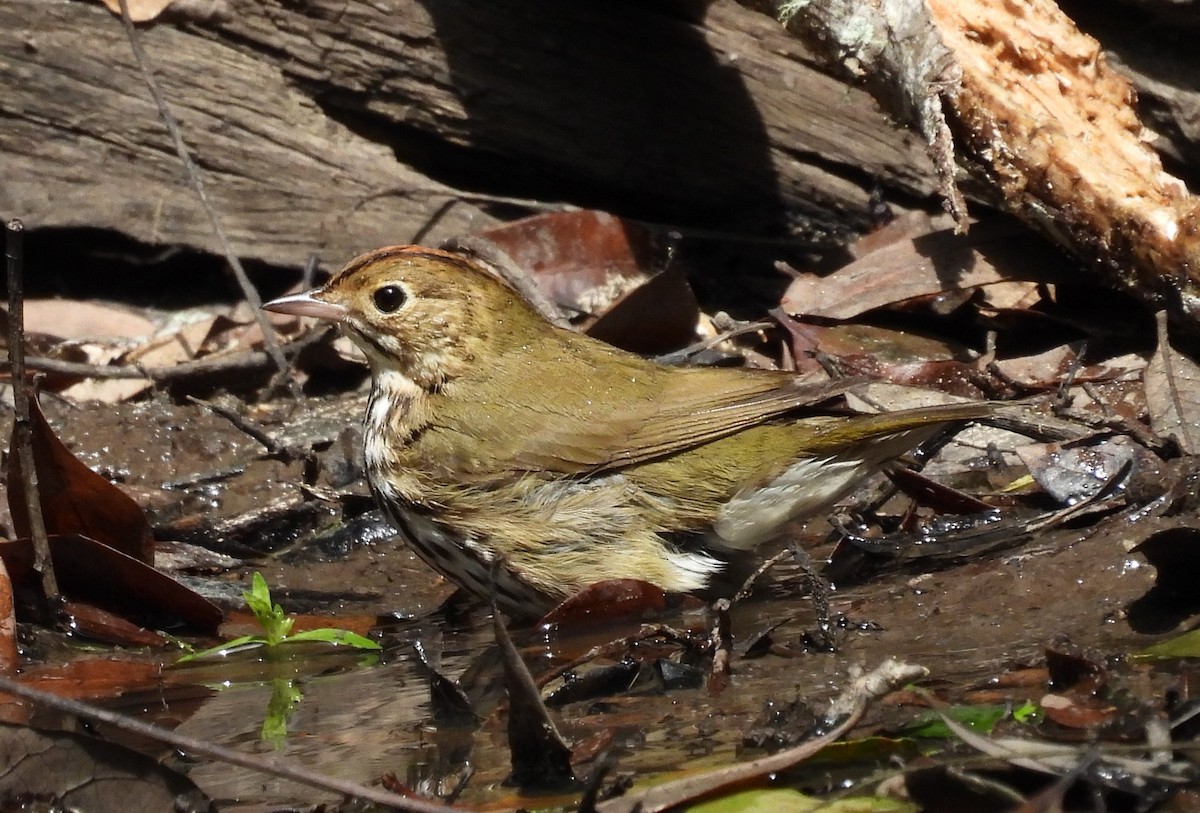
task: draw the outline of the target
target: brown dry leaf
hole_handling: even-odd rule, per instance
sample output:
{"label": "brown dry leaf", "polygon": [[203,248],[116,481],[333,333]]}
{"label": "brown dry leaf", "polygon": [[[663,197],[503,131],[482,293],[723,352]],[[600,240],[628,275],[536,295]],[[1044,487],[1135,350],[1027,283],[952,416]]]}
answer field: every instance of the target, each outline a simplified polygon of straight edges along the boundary
{"label": "brown dry leaf", "polygon": [[1006,221],[987,221],[976,224],[966,236],[947,230],[931,233],[911,240],[888,244],[852,262],[827,277],[805,274],[793,281],[781,299],[782,308],[789,314],[839,319],[849,319],[873,309],[924,296],[1014,280],[1050,281],[1051,275],[1046,270],[1062,263],[1042,242],[1033,239],[1018,226]]}
{"label": "brown dry leaf", "polygon": [[17,672],[20,662],[16,640],[16,624],[13,588],[6,568],[0,559],[0,675],[8,677],[14,676]]}
{"label": "brown dry leaf", "polygon": [[61,390],[63,396],[78,402],[92,401],[106,403],[116,403],[128,400],[140,394],[151,386],[149,379],[109,378],[87,378]]}
{"label": "brown dry leaf", "polygon": [[[131,340],[144,340],[156,331],[155,323],[144,316],[126,309],[84,301],[57,299],[39,299],[26,302],[25,323],[27,332],[55,337],[59,342],[57,346],[41,353],[60,357],[68,349],[76,355],[71,360],[102,366],[113,362],[126,350]],[[64,387],[60,384],[55,387],[65,396],[74,400],[93,400],[111,403],[127,399],[145,390],[149,385],[149,381],[137,379],[88,379]]]}
{"label": "brown dry leaf", "polygon": [[[135,23],[151,21],[158,17],[166,8],[170,6],[173,0],[127,0],[130,18]],[[110,11],[119,16],[121,13],[119,0],[103,0],[104,4]]]}
{"label": "brown dry leaf", "polygon": [[[1076,359],[1076,352],[1068,346],[1062,345],[1037,354],[996,361],[995,366],[1011,383],[1034,389],[1052,389],[1058,387]],[[1135,374],[1145,368],[1146,362],[1141,356],[1129,354],[1077,369],[1073,377],[1076,383],[1112,380]]]}
{"label": "brown dry leaf", "polygon": [[25,795],[31,799],[54,799],[58,805],[17,805],[19,809],[83,810],[92,813],[122,813],[133,810],[160,811],[178,809],[177,798],[196,799],[193,809],[208,809],[208,800],[187,777],[119,743],[67,732],[48,732],[17,726],[1,726],[0,731],[0,763],[3,767],[0,783],[11,798]]}
{"label": "brown dry leaf", "polygon": [[92,340],[122,338],[143,338],[154,334],[156,327],[153,321],[129,310],[100,304],[94,302],[59,299],[32,299],[25,302],[25,331],[53,335],[63,339]]}
{"label": "brown dry leaf", "polygon": [[200,353],[204,343],[215,325],[218,317],[211,315],[189,323],[172,333],[155,338],[142,347],[130,352],[123,361],[136,362],[144,366],[161,366],[195,359]]}
{"label": "brown dry leaf", "polygon": [[[48,534],[79,534],[101,542],[121,552],[152,565],[154,546],[148,523],[142,510],[128,495],[76,458],[57,437],[43,416],[36,398],[31,396],[30,403],[34,462],[37,474],[39,496]],[[21,467],[11,439],[7,480],[8,498],[16,536],[29,538],[30,532]]]}
{"label": "brown dry leaf", "polygon": [[263,339],[261,329],[256,320],[252,309],[247,303],[239,303],[230,310],[228,314],[215,316],[198,348],[198,354],[206,356],[243,351],[261,347]]}
{"label": "brown dry leaf", "polygon": [[[192,323],[171,334],[157,337],[146,344],[131,351],[120,359],[125,364],[136,363],[144,368],[167,367],[195,359],[202,344],[208,335],[217,317],[213,316]],[[77,401],[94,401],[113,403],[129,400],[150,388],[153,383],[148,379],[111,379],[95,378],[81,381],[62,391],[62,395]],[[111,356],[102,362],[96,361],[91,363],[106,363],[112,360]]]}
{"label": "brown dry leaf", "polygon": [[682,269],[670,262],[657,233],[643,225],[597,210],[577,210],[531,216],[482,231],[473,238],[483,240],[507,256],[516,267],[528,273],[540,291],[555,305],[587,316],[575,325],[576,329],[633,352],[651,355],[677,349],[695,339],[700,307]]}
{"label": "brown dry leaf", "polygon": [[1038,304],[1042,299],[1040,283],[1028,281],[1006,281],[982,286],[980,291],[981,303],[993,309],[1000,310],[1026,310]]}
{"label": "brown dry leaf", "polygon": [[909,242],[923,235],[952,228],[955,223],[950,216],[944,214],[933,217],[923,211],[915,210],[904,214],[879,228],[860,237],[845,247],[852,259],[859,259],[890,245]]}
{"label": "brown dry leaf", "polygon": [[[216,630],[222,619],[222,611],[209,601],[180,583],[140,561],[93,539],[75,534],[51,535],[49,541],[53,567],[63,594],[129,618],[147,618],[160,624],[164,619],[179,619],[194,629],[210,633]],[[0,542],[0,556],[17,586],[35,584],[32,544],[26,539]]]}
{"label": "brown dry leaf", "polygon": [[1172,437],[1185,453],[1194,454],[1200,451],[1200,366],[1191,358],[1174,350],[1169,341],[1166,311],[1159,311],[1156,315],[1158,346],[1155,353],[1150,359],[1144,374],[1144,386],[1152,430],[1162,438]]}

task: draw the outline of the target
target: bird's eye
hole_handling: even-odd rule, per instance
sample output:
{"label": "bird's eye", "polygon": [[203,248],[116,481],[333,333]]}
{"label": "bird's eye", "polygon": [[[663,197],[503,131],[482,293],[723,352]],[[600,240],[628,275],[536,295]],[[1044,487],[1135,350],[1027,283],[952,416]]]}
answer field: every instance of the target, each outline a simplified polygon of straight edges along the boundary
{"label": "bird's eye", "polygon": [[397,285],[387,285],[376,290],[373,295],[373,300],[376,307],[381,313],[392,313],[396,311],[405,303],[407,296],[403,289]]}

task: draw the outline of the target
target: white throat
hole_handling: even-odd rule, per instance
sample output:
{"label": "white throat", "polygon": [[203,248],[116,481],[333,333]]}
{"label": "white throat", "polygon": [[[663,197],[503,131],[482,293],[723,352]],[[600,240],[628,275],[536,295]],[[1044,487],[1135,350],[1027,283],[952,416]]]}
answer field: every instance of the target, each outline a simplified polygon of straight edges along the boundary
{"label": "white throat", "polygon": [[364,455],[367,472],[381,472],[390,468],[395,462],[395,455],[388,450],[403,440],[398,437],[398,423],[409,411],[421,393],[420,387],[405,375],[393,370],[383,370],[373,374],[372,389],[364,422]]}

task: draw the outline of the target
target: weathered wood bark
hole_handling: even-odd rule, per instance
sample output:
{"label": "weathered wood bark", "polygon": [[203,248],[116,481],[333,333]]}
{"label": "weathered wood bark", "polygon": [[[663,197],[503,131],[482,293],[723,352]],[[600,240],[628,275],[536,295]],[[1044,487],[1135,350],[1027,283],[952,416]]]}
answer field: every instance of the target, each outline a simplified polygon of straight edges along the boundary
{"label": "weathered wood bark", "polygon": [[[901,202],[928,201],[934,182],[920,140],[889,126],[871,98],[810,66],[805,49],[771,20],[723,0],[692,20],[661,3],[468,2],[460,0],[369,2],[230,0],[221,19],[161,19],[139,31],[240,255],[296,265],[315,249],[335,263],[368,246],[419,239],[431,241],[489,222],[488,203],[511,196],[594,206],[675,225],[766,232],[782,223],[809,225],[817,233],[859,228],[867,222],[869,195],[878,181]],[[213,250],[215,244],[136,68],[120,22],[98,4],[0,3],[0,65],[10,84],[0,100],[0,211],[27,219],[29,226],[85,226],[113,229],[150,243],[173,243]]]}
{"label": "weathered wood bark", "polygon": [[1098,42],[1080,31],[1052,0],[971,0],[962,3],[949,0],[872,0],[867,17],[876,27],[864,37],[862,4],[836,0],[790,4],[785,0],[780,9],[794,12],[793,27],[823,50],[830,62],[851,62],[847,70],[868,72],[881,98],[898,98],[897,110],[925,133],[938,150],[943,177],[949,175],[949,138],[989,200],[1045,233],[1154,309],[1165,308],[1194,334],[1200,333],[1200,199],[1189,194],[1183,181],[1166,172],[1134,107],[1135,94],[1129,81],[1109,65]]}

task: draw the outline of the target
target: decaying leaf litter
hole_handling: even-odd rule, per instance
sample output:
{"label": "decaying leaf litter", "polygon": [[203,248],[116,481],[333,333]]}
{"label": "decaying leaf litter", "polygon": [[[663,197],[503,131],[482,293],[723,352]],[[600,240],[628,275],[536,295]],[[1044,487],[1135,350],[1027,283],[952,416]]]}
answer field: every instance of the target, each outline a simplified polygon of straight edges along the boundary
{"label": "decaying leaf litter", "polygon": [[[816,562],[832,557],[838,568],[828,601],[836,623],[829,636],[814,635],[818,620],[786,558],[772,577],[794,592],[769,587],[732,610],[732,690],[710,696],[709,651],[665,635],[633,636],[625,649],[603,646],[637,631],[639,623],[540,634],[526,645],[525,657],[570,660],[599,645],[606,657],[580,665],[567,683],[599,675],[555,706],[564,735],[581,756],[580,777],[600,752],[618,754],[617,773],[636,776],[726,763],[793,740],[855,667],[895,658],[930,668],[936,691],[957,704],[1039,702],[1046,694],[1045,651],[1070,650],[1098,662],[1111,711],[1088,717],[1083,730],[1104,731],[1118,718],[1125,732],[1161,709],[1162,695],[1180,679],[1144,668],[1107,670],[1102,661],[1160,639],[1177,596],[1154,602],[1155,571],[1129,549],[1156,532],[1188,524],[1188,460],[1142,422],[1148,400],[1187,388],[1176,350],[1144,351],[1155,338],[1153,322],[1137,315],[1081,337],[1066,297],[1045,280],[1033,282],[999,320],[994,300],[974,292],[949,295],[958,302],[948,318],[936,313],[943,291],[878,306],[856,324],[808,319],[794,300],[794,283],[784,301],[786,326],[740,338],[757,363],[826,364],[855,373],[883,336],[904,339],[918,318],[942,329],[946,358],[924,358],[928,337],[900,358],[871,352],[871,373],[995,397],[1027,396],[1005,419],[1029,435],[976,426],[962,432],[925,472],[999,505],[997,530],[971,522],[926,526],[896,499],[876,502],[892,535],[872,542],[851,513],[841,514],[842,535],[820,522],[796,531]],[[489,670],[490,637],[481,610],[447,618],[434,610],[453,591],[390,541],[362,486],[355,425],[364,397],[351,387],[296,410],[295,403],[220,400],[223,409],[161,393],[100,407],[43,398],[53,426],[80,458],[125,489],[147,510],[162,566],[230,609],[252,570],[261,571],[289,611],[315,613],[340,626],[374,627],[385,645],[383,659],[314,652],[126,674],[121,701],[109,681],[79,690],[119,708],[140,706],[148,696],[197,696],[192,686],[232,680],[237,687],[210,695],[179,727],[213,741],[239,742],[258,734],[271,697],[293,686],[280,751],[337,774],[353,762],[355,778],[367,783],[402,766],[401,784],[442,795],[465,780],[464,799],[494,798],[511,768],[494,697],[477,701],[482,728],[438,722],[412,648],[419,641],[438,673],[458,677],[470,697]],[[195,766],[188,774],[212,798],[311,800],[311,791],[210,765]],[[299,369],[310,381],[362,379],[331,337],[323,337]],[[928,701],[905,696],[874,706],[861,733],[902,730]],[[55,633],[28,625],[24,656],[49,669],[68,657]],[[1063,350],[1027,344],[1020,325],[1065,325]],[[966,315],[994,331],[992,358],[972,349],[958,324]],[[712,620],[696,607],[666,617],[667,626],[704,637]],[[876,385],[854,396],[894,409],[914,390]],[[1142,394],[1146,355],[1159,372],[1158,395]],[[707,328],[713,339],[737,326],[720,317]],[[728,339],[696,352],[738,355]],[[1080,727],[1043,722],[1039,738]],[[1079,516],[1054,521],[1055,511],[1079,503]],[[153,664],[174,658],[160,651],[131,659]],[[957,252],[974,250],[964,239],[941,233]],[[1074,380],[1070,390],[1055,390],[1065,373]],[[1096,346],[1116,348],[1108,358],[1093,355]],[[244,430],[253,424],[266,433],[258,441]],[[1015,283],[1000,270],[991,285]],[[1186,394],[1175,394],[1176,409],[1186,409]],[[1042,484],[1022,486],[1026,470]],[[915,397],[946,397],[929,387]],[[813,647],[832,640],[836,653]],[[565,691],[559,679],[544,691]]]}

